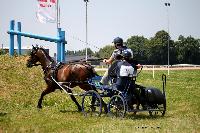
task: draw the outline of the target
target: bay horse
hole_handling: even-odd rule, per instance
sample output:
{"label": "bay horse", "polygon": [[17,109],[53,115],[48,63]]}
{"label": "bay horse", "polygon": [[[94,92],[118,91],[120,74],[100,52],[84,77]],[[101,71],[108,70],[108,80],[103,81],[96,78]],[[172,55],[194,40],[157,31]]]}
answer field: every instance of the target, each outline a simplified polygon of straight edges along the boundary
{"label": "bay horse", "polygon": [[[96,88],[93,86],[89,85],[86,81],[90,78],[94,77],[97,73],[96,72],[92,66],[86,63],[78,64],[66,64],[62,63],[64,64],[59,68],[57,70],[55,76],[56,81],[59,82],[64,82],[69,84],[67,85],[71,88],[75,88],[73,87],[78,86],[82,89],[86,91],[91,90],[95,90],[96,92]],[[60,88],[52,79],[52,68],[57,64],[48,54],[43,47],[33,46],[32,50],[31,51],[29,59],[27,61],[27,67],[30,68],[38,65],[37,63],[39,62],[42,67],[44,74],[44,79],[47,85],[47,87],[41,94],[40,98],[39,98],[37,107],[40,108],[42,108],[42,101],[44,96],[50,93],[55,91],[55,90]],[[70,95],[71,98],[75,103],[78,108],[78,112],[79,111],[83,110],[77,101],[74,95]],[[68,93],[72,93],[72,90],[68,88],[65,88],[65,89]]]}

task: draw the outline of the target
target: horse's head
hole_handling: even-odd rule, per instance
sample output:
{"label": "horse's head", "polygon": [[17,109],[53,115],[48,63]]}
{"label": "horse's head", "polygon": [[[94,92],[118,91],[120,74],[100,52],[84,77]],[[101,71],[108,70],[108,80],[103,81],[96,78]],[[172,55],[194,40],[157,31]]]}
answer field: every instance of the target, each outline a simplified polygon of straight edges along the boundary
{"label": "horse's head", "polygon": [[34,45],[31,51],[29,59],[27,61],[27,65],[26,63],[27,67],[30,67],[28,68],[38,65],[36,64],[39,60],[38,51],[40,48],[38,46],[34,47]]}

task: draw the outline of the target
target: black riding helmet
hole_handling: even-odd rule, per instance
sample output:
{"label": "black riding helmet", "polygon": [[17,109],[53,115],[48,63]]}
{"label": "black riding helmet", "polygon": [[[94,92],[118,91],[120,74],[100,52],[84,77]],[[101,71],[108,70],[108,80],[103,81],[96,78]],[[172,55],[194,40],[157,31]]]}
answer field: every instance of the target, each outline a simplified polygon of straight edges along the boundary
{"label": "black riding helmet", "polygon": [[122,55],[126,61],[126,59],[131,59],[132,55],[130,51],[126,50],[124,50],[122,51]]}
{"label": "black riding helmet", "polygon": [[123,46],[123,39],[119,37],[116,37],[113,41],[113,42],[116,48],[118,46]]}

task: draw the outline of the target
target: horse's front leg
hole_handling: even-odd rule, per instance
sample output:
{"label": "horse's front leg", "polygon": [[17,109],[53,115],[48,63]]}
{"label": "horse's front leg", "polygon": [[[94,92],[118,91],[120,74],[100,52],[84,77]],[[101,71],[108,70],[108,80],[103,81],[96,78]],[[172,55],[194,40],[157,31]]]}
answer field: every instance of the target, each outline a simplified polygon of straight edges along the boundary
{"label": "horse's front leg", "polygon": [[55,91],[56,90],[49,87],[47,87],[42,93],[39,100],[38,99],[38,103],[37,108],[41,109],[42,107],[42,102],[43,98],[45,95]]}

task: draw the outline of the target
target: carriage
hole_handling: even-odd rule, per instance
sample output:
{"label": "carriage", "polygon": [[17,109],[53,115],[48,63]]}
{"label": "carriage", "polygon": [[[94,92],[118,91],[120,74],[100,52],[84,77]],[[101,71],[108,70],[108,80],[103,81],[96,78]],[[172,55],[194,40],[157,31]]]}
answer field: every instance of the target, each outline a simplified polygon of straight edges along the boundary
{"label": "carriage", "polygon": [[[74,64],[58,64],[47,54],[43,48],[37,46],[35,47],[33,46],[30,57],[27,61],[27,67],[31,67],[41,65],[44,73],[44,79],[47,85],[46,89],[42,92],[40,98],[39,98],[37,107],[41,109],[42,107],[42,101],[44,96],[50,93],[55,91],[55,89],[62,89],[65,93],[69,94],[71,98],[77,106],[78,110],[83,112],[85,116],[91,115],[95,115],[100,116],[102,112],[102,108],[104,108],[104,111],[112,116],[123,117],[125,116],[126,112],[134,112],[135,114],[138,112],[147,111],[151,116],[160,112],[163,117],[166,111],[166,98],[165,94],[166,82],[166,77],[163,73],[162,77],[163,87],[162,93],[159,89],[147,87],[140,85],[136,84],[136,79],[137,75],[131,79],[122,92],[114,88],[114,83],[109,86],[103,85],[102,86],[99,82],[102,76],[98,76],[92,67],[86,63]],[[77,94],[73,94],[71,89],[78,85],[81,89],[85,90],[85,93]],[[74,95],[82,96],[82,103],[80,106],[76,99]],[[106,97],[110,99],[106,104],[103,99]],[[115,81],[115,78],[112,78],[112,81]]]}
{"label": "carriage", "polygon": [[[92,90],[88,91],[83,95],[82,102],[82,110],[85,116],[86,115],[99,115],[102,113],[102,109],[104,102],[102,102],[103,98],[107,97],[111,98],[110,99],[107,104],[108,112],[109,116],[116,117],[124,117],[127,112],[132,112],[135,114],[138,112],[148,112],[150,116],[156,115],[160,113],[162,117],[163,115],[164,117],[166,110],[166,97],[165,93],[166,83],[166,75],[162,74],[162,81],[163,85],[162,92],[159,89],[151,87],[147,87],[140,85],[136,84],[136,80],[137,76],[133,77],[131,82],[135,85],[131,87],[129,83],[126,86],[123,91],[116,90],[115,87],[105,85],[101,85],[99,82],[102,76],[98,76],[94,77],[88,81],[91,86],[95,86],[97,88],[98,92]],[[134,90],[135,91],[130,91],[130,90]]]}

